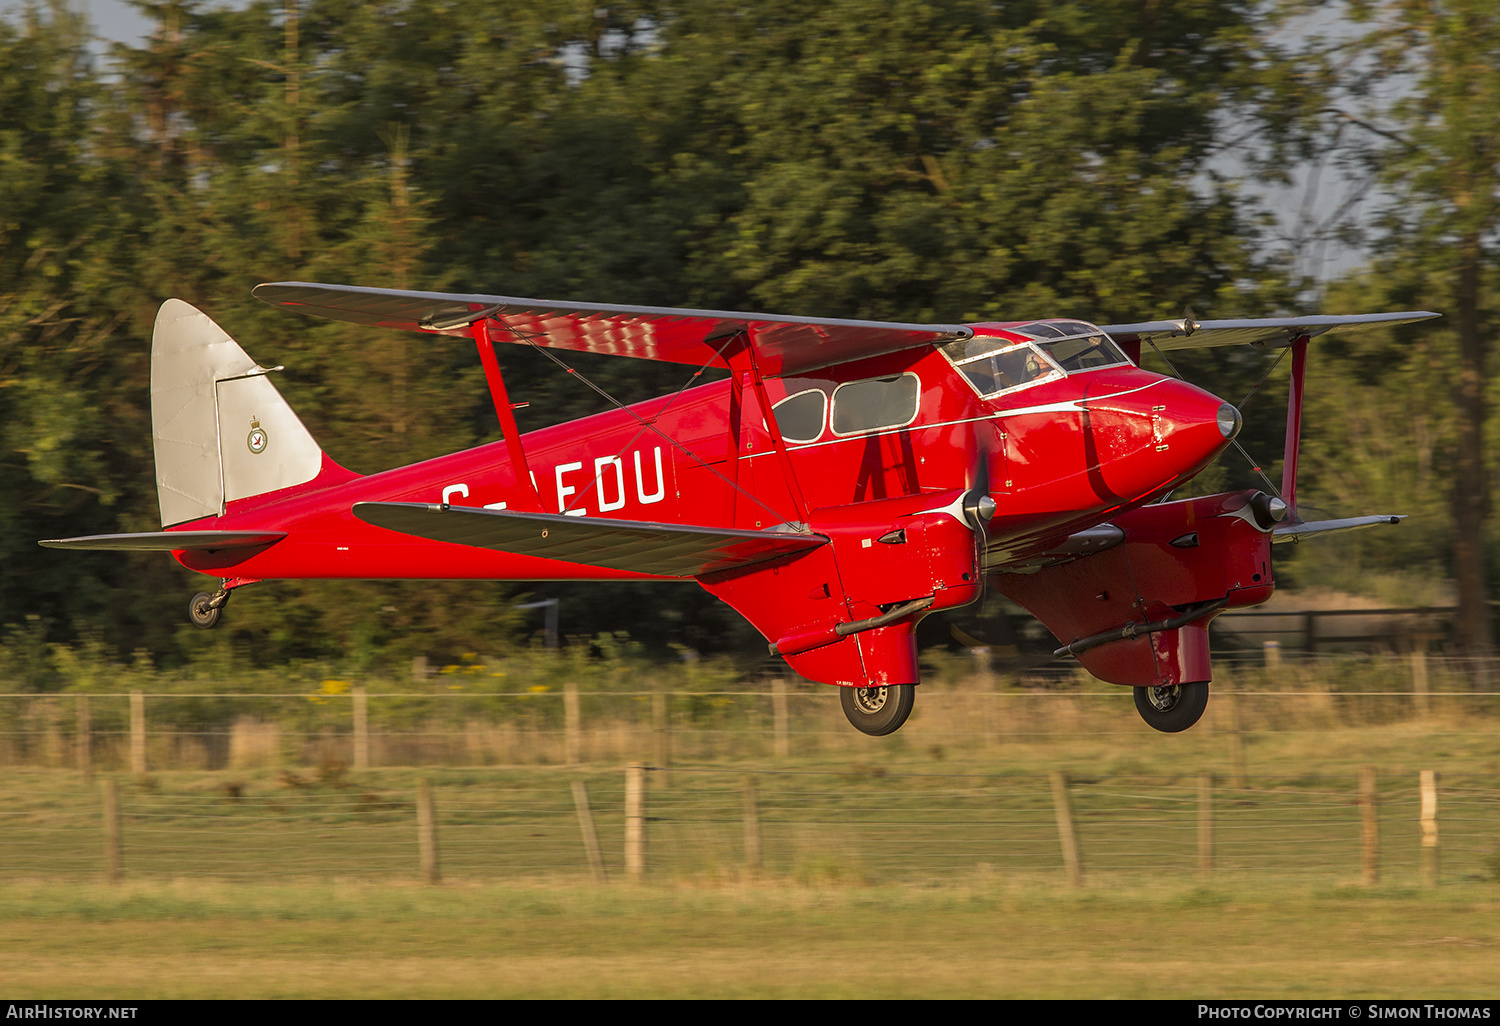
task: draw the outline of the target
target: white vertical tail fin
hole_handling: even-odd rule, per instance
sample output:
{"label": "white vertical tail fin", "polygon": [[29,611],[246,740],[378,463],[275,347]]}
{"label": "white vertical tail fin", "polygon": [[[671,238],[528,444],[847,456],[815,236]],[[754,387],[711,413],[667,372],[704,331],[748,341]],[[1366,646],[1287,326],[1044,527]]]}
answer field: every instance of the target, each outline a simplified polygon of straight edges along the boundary
{"label": "white vertical tail fin", "polygon": [[258,365],[211,319],[188,303],[173,299],[163,303],[156,320],[152,346],[151,385],[153,435],[160,507],[163,527],[223,513],[226,502],[312,481],[322,468],[322,450]]}

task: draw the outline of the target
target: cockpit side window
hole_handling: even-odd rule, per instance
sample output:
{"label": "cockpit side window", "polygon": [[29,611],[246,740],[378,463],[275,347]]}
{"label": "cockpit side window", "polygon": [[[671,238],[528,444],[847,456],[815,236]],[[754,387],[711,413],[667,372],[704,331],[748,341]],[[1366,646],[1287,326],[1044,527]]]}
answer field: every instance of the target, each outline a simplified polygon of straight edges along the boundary
{"label": "cockpit side window", "polygon": [[1013,390],[1061,377],[1063,373],[1032,344],[1011,342],[995,338],[973,338],[941,346],[943,353],[965,377],[983,398],[988,398]]}

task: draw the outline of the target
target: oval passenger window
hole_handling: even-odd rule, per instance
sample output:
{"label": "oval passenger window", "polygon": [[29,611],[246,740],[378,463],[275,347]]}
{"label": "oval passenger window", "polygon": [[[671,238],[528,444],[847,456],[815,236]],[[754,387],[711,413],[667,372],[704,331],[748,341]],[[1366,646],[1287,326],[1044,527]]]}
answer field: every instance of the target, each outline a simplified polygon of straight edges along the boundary
{"label": "oval passenger window", "polygon": [[814,389],[802,392],[787,398],[773,406],[773,413],[784,441],[789,443],[817,441],[823,434],[827,398],[824,392]]}

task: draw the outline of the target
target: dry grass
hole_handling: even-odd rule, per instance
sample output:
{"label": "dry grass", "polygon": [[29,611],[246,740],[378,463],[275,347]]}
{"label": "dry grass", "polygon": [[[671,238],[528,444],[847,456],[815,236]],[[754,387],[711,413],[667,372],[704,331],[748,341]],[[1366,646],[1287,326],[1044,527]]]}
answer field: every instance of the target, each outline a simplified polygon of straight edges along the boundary
{"label": "dry grass", "polygon": [[[1224,684],[1205,724],[1183,735],[1159,735],[1139,724],[1124,692],[1088,689],[992,693],[934,685],[906,730],[885,740],[853,735],[823,691],[796,699],[791,759],[771,759],[763,714],[724,731],[673,729],[671,777],[652,775],[649,887],[588,886],[568,782],[587,778],[606,856],[618,870],[622,827],[618,755],[656,743],[640,723],[603,722],[590,767],[544,766],[560,739],[509,725],[458,724],[456,765],[350,772],[338,759],[261,740],[261,768],[156,772],[147,781],[125,781],[126,884],[100,883],[99,795],[68,769],[6,769],[1,776],[0,992],[16,999],[226,997],[838,997],[1491,999],[1500,948],[1500,885],[1485,878],[1500,834],[1493,794],[1500,771],[1499,718],[1454,695],[1419,716],[1408,699],[1359,696],[1392,683],[1357,667],[1341,679],[1288,673],[1281,695],[1262,694],[1252,674]],[[1443,887],[1416,890],[1415,775],[1423,768],[1442,774]],[[1365,763],[1380,769],[1384,888],[1357,889],[1359,832],[1354,780]],[[1071,774],[1088,886],[1064,889],[1045,773],[1054,768]],[[434,779],[448,884],[418,887],[411,791],[418,774]],[[1193,873],[1195,776],[1203,770],[1218,778],[1219,862],[1207,890]],[[767,875],[748,875],[741,862],[740,778],[758,773]]]}

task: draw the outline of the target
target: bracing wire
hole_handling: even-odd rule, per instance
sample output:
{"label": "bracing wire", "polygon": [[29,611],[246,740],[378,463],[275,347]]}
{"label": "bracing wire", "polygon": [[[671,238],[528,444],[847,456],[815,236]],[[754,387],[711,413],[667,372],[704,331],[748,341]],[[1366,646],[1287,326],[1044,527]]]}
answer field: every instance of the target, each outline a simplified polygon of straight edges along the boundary
{"label": "bracing wire", "polygon": [[[1240,453],[1255,474],[1260,478],[1275,497],[1282,498],[1280,489],[1272,483],[1259,464],[1236,438],[1231,441],[1233,448]],[[1253,397],[1285,355],[1285,349],[1272,365],[1236,408],[1240,408]],[[1148,337],[1147,341],[1175,377],[1186,382],[1186,378],[1157,346],[1154,340]]]}
{"label": "bracing wire", "polygon": [[[548,348],[538,344],[539,334],[522,332],[501,324],[503,328],[539,352],[570,375],[575,377],[615,407],[631,416],[639,424],[639,429],[617,454],[623,453],[643,434],[649,430],[701,467],[777,519],[781,517],[780,513],[706,462],[695,453],[656,426],[655,421],[715,362],[738,336],[728,336],[713,356],[693,373],[679,390],[671,396],[666,405],[648,420],[604,389],[581,372],[567,364]],[[588,494],[597,482],[597,477],[575,498],[575,503]]]}

